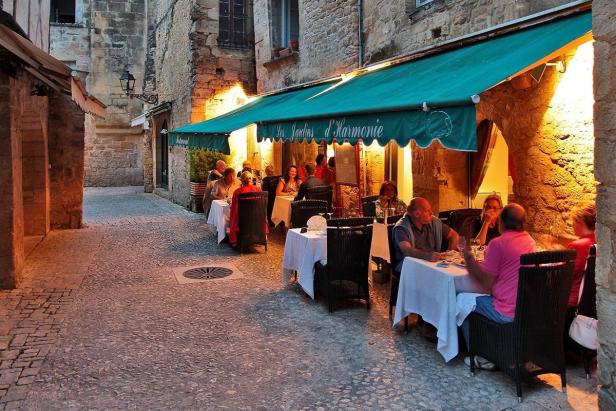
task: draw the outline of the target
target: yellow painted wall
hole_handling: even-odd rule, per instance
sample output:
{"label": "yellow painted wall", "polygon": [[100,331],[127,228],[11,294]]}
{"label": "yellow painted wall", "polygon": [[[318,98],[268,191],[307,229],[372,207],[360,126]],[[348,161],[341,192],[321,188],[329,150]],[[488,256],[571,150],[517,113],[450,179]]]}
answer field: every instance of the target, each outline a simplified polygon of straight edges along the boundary
{"label": "yellow painted wall", "polygon": [[490,163],[481,185],[479,189],[477,197],[473,201],[473,207],[477,208],[481,208],[484,200],[487,195],[495,192],[501,196],[504,205],[507,203],[508,193],[508,147],[501,133],[498,132],[495,146],[492,153]]}

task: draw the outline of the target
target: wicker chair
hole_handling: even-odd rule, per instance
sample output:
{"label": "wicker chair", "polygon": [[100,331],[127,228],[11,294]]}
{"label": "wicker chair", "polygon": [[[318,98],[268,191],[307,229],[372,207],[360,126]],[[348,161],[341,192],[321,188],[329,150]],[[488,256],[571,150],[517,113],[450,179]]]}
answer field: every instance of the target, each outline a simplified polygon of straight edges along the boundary
{"label": "wicker chair", "polygon": [[271,216],[273,209],[276,193],[277,186],[281,176],[267,176],[262,180],[262,184],[261,186],[262,190],[268,192],[268,201],[267,212],[268,220],[271,224]]}
{"label": "wicker chair", "polygon": [[[328,304],[330,314],[333,310],[333,301],[345,297],[365,299],[367,309],[370,309],[370,302],[368,278],[370,251],[372,232],[372,225],[367,226],[347,227],[342,228],[332,227],[327,227],[327,264],[315,263],[315,281],[319,287],[319,291],[325,294]],[[346,286],[350,283],[355,284],[357,288],[357,293],[348,295]]]}
{"label": "wicker chair", "polygon": [[322,200],[299,200],[291,203],[291,223],[292,227],[297,228],[305,227],[309,218],[320,213],[327,213],[328,211],[327,203]]}
{"label": "wicker chair", "polygon": [[378,195],[374,195],[372,196],[367,196],[362,198],[362,207],[363,215],[367,217],[375,217],[376,215],[376,208],[375,201],[378,200],[379,196]]}
{"label": "wicker chair", "polygon": [[347,227],[364,226],[373,224],[374,219],[369,217],[353,217],[349,218],[335,218],[327,220],[327,227]]}
{"label": "wicker chair", "polygon": [[[395,245],[393,241],[393,229],[395,225],[404,215],[389,216],[387,219],[387,226],[389,246],[390,262],[392,264],[390,289],[389,304],[389,318],[392,319],[393,307],[396,305],[400,279],[400,273],[396,271],[393,265],[395,261]],[[404,322],[404,330],[408,332],[408,317],[405,317]]]}
{"label": "wicker chair", "polygon": [[262,192],[250,192],[239,194],[237,198],[238,204],[238,222],[239,228],[237,246],[242,254],[244,248],[249,245],[260,244],[265,246],[267,252],[267,214],[268,192],[260,191]]}
{"label": "wicker chair", "polygon": [[515,380],[518,400],[522,399],[521,379],[526,376],[557,372],[561,377],[562,390],[566,393],[566,373],[563,340],[563,329],[572,279],[576,252],[572,250],[550,251],[521,255],[515,318],[513,322],[508,324],[499,324],[473,312],[468,318],[470,331],[469,352],[471,359],[470,364],[471,375],[475,372],[475,355],[479,355],[491,361]]}
{"label": "wicker chair", "polygon": [[[590,248],[585,271],[583,288],[580,300],[577,309],[577,313],[585,316],[597,319],[596,300],[595,263],[596,265],[596,246],[594,245],[590,247]],[[590,364],[592,360],[597,354],[596,350],[591,350],[584,347],[580,347],[585,370],[586,378],[590,379]]]}
{"label": "wicker chair", "polygon": [[316,187],[308,188],[306,194],[306,200],[322,200],[327,202],[328,211],[332,209],[333,190],[333,186],[318,186]]}

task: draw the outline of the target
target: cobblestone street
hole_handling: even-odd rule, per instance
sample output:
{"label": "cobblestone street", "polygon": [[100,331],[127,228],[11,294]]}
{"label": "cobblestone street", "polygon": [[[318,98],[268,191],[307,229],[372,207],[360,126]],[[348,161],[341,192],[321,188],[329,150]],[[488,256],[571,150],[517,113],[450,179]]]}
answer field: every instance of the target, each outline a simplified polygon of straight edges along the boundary
{"label": "cobblestone street", "polygon": [[[216,245],[214,229],[206,225],[202,214],[194,214],[155,195],[142,193],[142,188],[86,189],[84,218],[86,227],[80,230],[53,231],[28,254],[25,283],[19,289],[0,292],[0,312],[4,319],[0,324],[0,409],[56,410],[73,409],[485,409],[548,410],[563,409],[592,410],[597,408],[596,377],[586,382],[582,366],[568,369],[568,394],[561,393],[557,376],[547,376],[525,386],[524,403],[518,404],[513,381],[499,372],[479,372],[472,378],[460,357],[446,365],[433,344],[423,339],[413,326],[408,334],[392,327],[387,315],[387,286],[375,286],[372,296],[373,308],[369,311],[360,303],[350,303],[329,314],[324,303],[311,300],[295,285],[280,287],[283,240],[279,230],[272,234],[267,254],[261,248],[241,256],[224,244]],[[181,284],[175,279],[173,268],[215,264],[234,264],[242,273],[236,278]]]}

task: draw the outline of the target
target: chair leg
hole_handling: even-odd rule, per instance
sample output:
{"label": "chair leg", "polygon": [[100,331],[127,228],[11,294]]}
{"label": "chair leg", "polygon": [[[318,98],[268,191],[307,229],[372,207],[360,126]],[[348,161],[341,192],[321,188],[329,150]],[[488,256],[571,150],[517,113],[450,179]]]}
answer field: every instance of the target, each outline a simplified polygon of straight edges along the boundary
{"label": "chair leg", "polygon": [[474,376],[475,374],[475,355],[472,353],[470,353],[470,370],[471,376]]}
{"label": "chair leg", "polygon": [[393,307],[390,303],[389,306],[389,318],[391,321],[392,317],[392,309]]}
{"label": "chair leg", "polygon": [[408,333],[409,329],[408,322],[408,317],[407,315],[404,319],[404,332],[407,333]]}
{"label": "chair leg", "polygon": [[582,358],[585,372],[586,380],[590,380],[590,365],[591,357],[589,352],[585,349],[583,349],[582,354]]}
{"label": "chair leg", "polygon": [[561,384],[562,392],[565,393],[567,392],[566,387],[566,371],[564,368],[561,373]]}
{"label": "chair leg", "polygon": [[516,390],[519,404],[520,403],[522,402],[522,389],[521,384],[520,369],[519,364],[516,364],[516,374],[515,376]]}

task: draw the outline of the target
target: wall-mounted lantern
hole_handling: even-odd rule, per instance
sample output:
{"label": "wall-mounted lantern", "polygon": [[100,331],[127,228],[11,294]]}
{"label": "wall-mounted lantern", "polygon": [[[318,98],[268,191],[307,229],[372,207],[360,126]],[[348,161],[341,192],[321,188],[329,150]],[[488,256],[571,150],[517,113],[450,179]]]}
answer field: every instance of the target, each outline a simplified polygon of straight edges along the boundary
{"label": "wall-mounted lantern", "polygon": [[135,78],[126,67],[120,79],[122,89],[126,94],[130,98],[136,98],[149,104],[155,105],[158,104],[158,94],[135,94],[134,91],[135,82]]}

